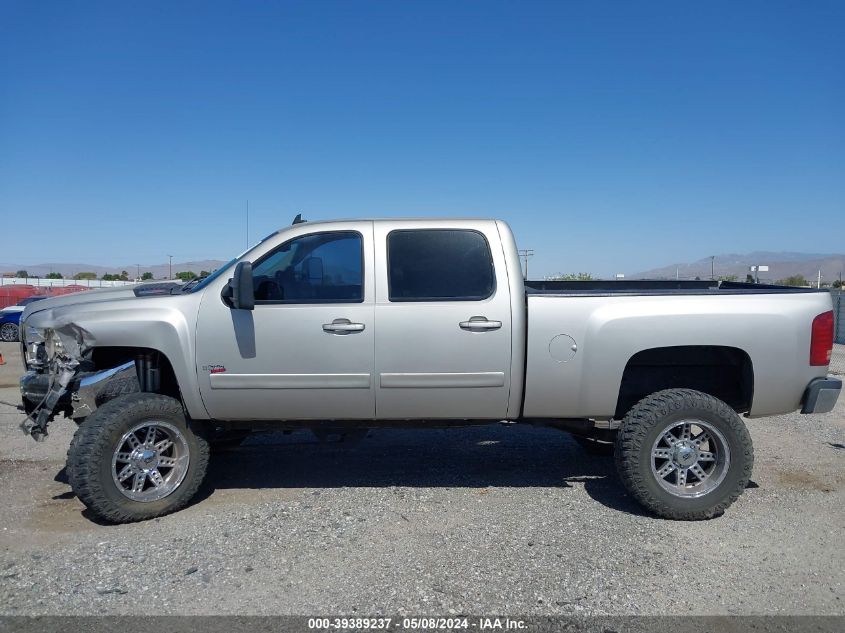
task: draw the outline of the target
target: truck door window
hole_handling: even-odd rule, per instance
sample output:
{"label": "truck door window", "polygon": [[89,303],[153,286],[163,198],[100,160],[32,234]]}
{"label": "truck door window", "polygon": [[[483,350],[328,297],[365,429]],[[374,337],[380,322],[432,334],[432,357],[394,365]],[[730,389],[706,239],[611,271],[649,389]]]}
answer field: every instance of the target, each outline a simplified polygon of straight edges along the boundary
{"label": "truck door window", "polygon": [[363,301],[363,251],[362,236],[357,232],[344,231],[309,234],[288,241],[255,263],[253,271],[256,304],[281,303],[355,303]]}
{"label": "truck door window", "polygon": [[387,239],[389,300],[393,302],[432,301],[475,301],[489,298],[495,290],[495,276],[490,248],[484,235],[473,230],[431,229],[415,230],[396,230],[389,233]]}

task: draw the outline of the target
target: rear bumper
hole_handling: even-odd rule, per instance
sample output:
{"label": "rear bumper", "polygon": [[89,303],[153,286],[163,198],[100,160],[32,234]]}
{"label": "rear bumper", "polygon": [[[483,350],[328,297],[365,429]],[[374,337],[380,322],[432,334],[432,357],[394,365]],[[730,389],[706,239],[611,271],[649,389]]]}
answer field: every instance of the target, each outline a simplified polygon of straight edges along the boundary
{"label": "rear bumper", "polygon": [[842,380],[829,376],[826,378],[818,378],[813,380],[809,385],[806,390],[802,401],[803,405],[801,411],[802,414],[823,413],[829,412],[834,408],[842,389]]}

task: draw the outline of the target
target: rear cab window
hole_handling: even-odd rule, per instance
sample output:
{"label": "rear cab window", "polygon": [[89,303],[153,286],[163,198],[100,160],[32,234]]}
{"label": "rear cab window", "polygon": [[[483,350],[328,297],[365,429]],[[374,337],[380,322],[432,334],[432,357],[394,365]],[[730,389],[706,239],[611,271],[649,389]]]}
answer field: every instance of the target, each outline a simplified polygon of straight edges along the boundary
{"label": "rear cab window", "polygon": [[471,301],[479,301],[487,299],[493,295],[496,287],[494,266],[488,241],[482,233],[469,229],[396,229],[387,235],[388,294],[390,302]]}

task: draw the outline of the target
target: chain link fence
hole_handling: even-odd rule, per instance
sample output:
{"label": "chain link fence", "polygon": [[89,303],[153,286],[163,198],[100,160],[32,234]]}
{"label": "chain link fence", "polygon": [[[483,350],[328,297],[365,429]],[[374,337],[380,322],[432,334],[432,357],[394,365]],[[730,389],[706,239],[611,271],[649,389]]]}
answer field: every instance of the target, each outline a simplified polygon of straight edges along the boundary
{"label": "chain link fence", "polygon": [[834,345],[830,367],[830,372],[834,374],[845,375],[845,292],[841,291],[831,291],[833,304],[834,320]]}

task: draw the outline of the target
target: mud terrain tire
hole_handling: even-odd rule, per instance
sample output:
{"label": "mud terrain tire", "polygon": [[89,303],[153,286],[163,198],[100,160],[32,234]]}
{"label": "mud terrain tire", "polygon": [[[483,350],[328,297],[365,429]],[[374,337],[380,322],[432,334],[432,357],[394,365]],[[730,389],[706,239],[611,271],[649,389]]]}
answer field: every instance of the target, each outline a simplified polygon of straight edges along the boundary
{"label": "mud terrain tire", "polygon": [[[209,447],[203,433],[186,419],[180,402],[170,397],[149,393],[136,393],[118,397],[105,403],[83,421],[76,431],[67,454],[67,475],[73,491],[86,507],[99,518],[110,523],[124,523],[155,518],[183,508],[197,492],[205,475],[209,458]],[[127,473],[128,487],[119,481],[121,473]],[[153,470],[160,474],[153,477]]]}
{"label": "mud terrain tire", "polygon": [[[655,393],[643,399],[630,410],[623,421],[616,440],[615,459],[618,473],[627,491],[643,506],[658,516],[678,520],[696,520],[709,519],[722,514],[744,491],[752,473],[754,457],[752,441],[746,427],[735,411],[722,401],[708,394],[688,389],[672,389]],[[708,429],[716,450],[706,444],[696,447],[695,428]],[[702,479],[688,474],[696,465],[703,466]],[[680,431],[687,422],[691,423],[693,431]],[[662,439],[667,431],[674,434],[667,440]],[[686,471],[685,463],[694,460],[693,465]],[[659,476],[662,468],[667,472],[663,479]],[[683,470],[685,485],[679,485]],[[717,471],[721,459],[721,470]]]}

